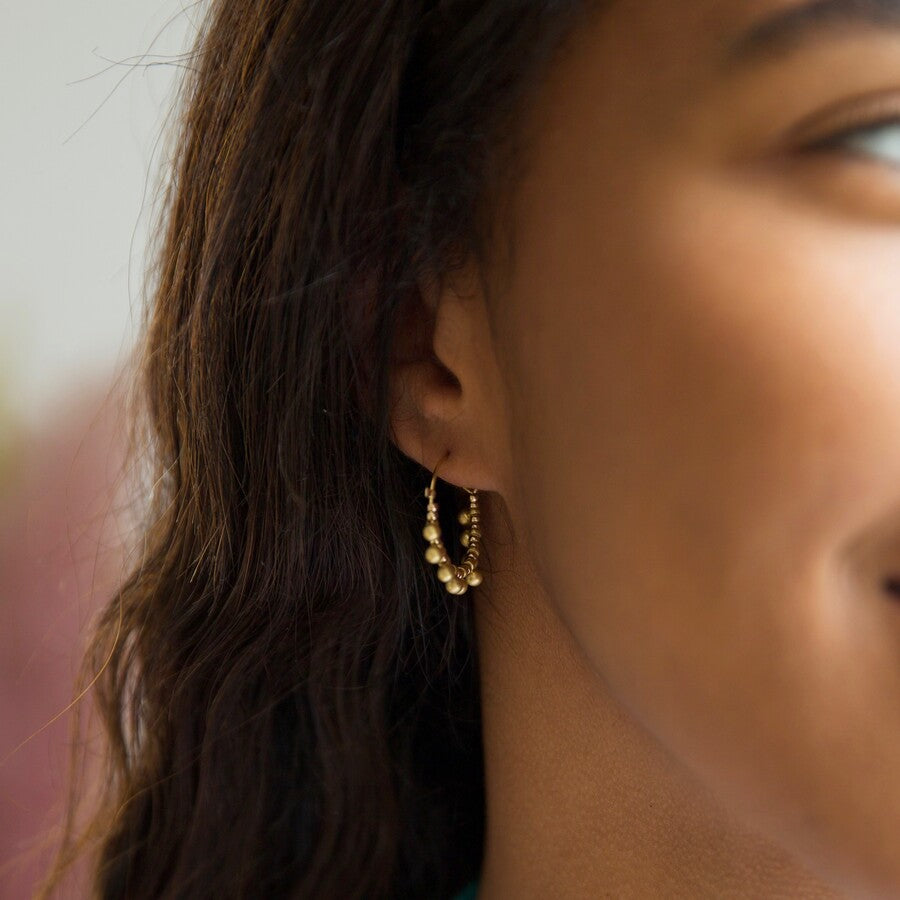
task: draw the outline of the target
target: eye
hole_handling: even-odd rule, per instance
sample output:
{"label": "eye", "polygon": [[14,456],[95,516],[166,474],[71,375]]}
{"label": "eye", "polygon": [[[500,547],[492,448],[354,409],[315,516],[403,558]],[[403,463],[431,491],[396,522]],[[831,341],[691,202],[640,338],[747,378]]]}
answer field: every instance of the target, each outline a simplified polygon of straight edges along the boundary
{"label": "eye", "polygon": [[804,149],[819,152],[845,152],[855,157],[859,156],[870,157],[900,170],[900,114],[870,122],[843,128],[807,145]]}

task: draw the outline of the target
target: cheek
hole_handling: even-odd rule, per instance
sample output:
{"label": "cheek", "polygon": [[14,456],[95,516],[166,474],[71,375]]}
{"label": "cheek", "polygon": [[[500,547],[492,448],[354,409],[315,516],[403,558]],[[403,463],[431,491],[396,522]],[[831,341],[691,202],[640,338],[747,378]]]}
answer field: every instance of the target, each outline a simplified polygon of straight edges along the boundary
{"label": "cheek", "polygon": [[[898,239],[785,205],[766,193],[682,178],[675,188],[647,180],[628,205],[590,205],[542,209],[540,230],[523,229],[510,362],[517,386],[514,417],[521,439],[515,442],[522,520],[535,539],[530,550],[558,614],[620,701],[720,791],[750,810],[762,782],[791,809],[802,809],[849,852],[868,853],[862,819],[845,816],[851,796],[895,833],[900,786],[888,809],[873,792],[871,752],[883,751],[883,785],[900,765],[900,627],[897,610],[876,590],[885,558],[868,552],[866,567],[853,555],[862,530],[900,505],[900,368],[894,350],[900,330]],[[823,739],[835,750],[829,762],[811,763]],[[895,567],[900,569],[900,540],[894,540]]]}

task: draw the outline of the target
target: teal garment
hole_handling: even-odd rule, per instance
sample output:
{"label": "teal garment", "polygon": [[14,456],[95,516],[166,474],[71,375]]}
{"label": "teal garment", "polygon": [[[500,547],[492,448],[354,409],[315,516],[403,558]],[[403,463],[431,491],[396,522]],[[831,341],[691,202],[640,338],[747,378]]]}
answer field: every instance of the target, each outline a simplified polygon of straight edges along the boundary
{"label": "teal garment", "polygon": [[477,889],[478,887],[478,882],[473,880],[460,892],[451,900],[476,900]]}

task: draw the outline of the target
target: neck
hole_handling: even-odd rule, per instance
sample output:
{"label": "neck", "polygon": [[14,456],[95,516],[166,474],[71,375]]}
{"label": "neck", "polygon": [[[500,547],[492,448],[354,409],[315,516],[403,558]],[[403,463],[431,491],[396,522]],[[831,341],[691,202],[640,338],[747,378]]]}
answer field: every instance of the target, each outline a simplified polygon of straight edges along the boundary
{"label": "neck", "polygon": [[491,579],[475,589],[476,626],[482,681],[487,817],[485,853],[478,900],[551,896],[571,898],[675,896],[749,898],[780,896],[829,900],[840,896],[774,843],[741,825],[608,691],[598,675],[590,670],[527,563],[527,554],[492,544]]}

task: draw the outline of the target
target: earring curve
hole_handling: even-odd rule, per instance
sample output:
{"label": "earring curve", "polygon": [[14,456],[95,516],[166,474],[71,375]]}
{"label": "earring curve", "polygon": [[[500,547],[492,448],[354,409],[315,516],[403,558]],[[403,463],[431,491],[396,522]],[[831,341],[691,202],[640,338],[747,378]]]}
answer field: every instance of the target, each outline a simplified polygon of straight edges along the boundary
{"label": "earring curve", "polygon": [[480,513],[477,489],[465,489],[469,495],[469,509],[461,511],[458,515],[459,524],[470,526],[460,536],[460,541],[467,549],[461,564],[457,566],[451,562],[441,537],[441,530],[438,521],[438,505],[435,500],[435,489],[436,473],[439,465],[449,456],[449,452],[435,467],[433,471],[430,486],[425,488],[424,494],[428,501],[426,520],[422,533],[429,543],[424,553],[425,560],[437,566],[437,577],[444,585],[447,592],[456,595],[464,594],[470,586],[476,586],[482,583],[482,575],[476,568],[479,556],[480,522]]}

